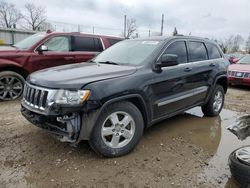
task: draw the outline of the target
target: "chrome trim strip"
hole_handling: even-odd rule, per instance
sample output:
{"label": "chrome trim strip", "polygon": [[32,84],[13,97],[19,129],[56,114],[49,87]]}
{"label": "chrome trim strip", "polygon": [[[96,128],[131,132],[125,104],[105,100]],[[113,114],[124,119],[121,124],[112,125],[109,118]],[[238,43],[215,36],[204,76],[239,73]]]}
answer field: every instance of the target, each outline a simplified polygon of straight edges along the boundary
{"label": "chrome trim strip", "polygon": [[[50,107],[53,103],[52,99],[53,101],[54,96],[58,90],[54,89],[49,89],[36,86],[30,84],[26,82],[27,92],[27,96],[25,93],[22,102],[22,104],[23,106],[31,111],[42,114],[46,114]],[[46,102],[44,105],[43,103],[45,99],[46,96]],[[40,93],[39,99],[38,97],[39,91]]]}
{"label": "chrome trim strip", "polygon": [[183,96],[178,97],[171,99],[166,100],[157,104],[158,108],[159,107],[175,102],[186,98],[191,97],[198,94],[205,92],[209,89],[208,88],[207,86],[203,86],[195,89],[190,90],[191,93],[183,95]]}

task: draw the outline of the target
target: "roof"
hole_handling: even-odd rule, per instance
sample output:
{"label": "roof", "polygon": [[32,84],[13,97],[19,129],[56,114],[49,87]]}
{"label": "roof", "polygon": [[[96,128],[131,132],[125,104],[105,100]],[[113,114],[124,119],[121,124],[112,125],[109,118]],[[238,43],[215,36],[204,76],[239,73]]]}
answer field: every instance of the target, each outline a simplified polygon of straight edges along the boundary
{"label": "roof", "polygon": [[206,41],[214,43],[215,42],[206,38],[199,37],[193,36],[178,35],[176,36],[157,36],[147,37],[132,39],[133,40],[148,40],[163,41],[174,39],[186,39]]}
{"label": "roof", "polygon": [[71,35],[76,34],[90,36],[105,37],[114,38],[121,39],[125,39],[122,37],[109,35],[101,34],[86,33],[84,32],[50,32],[52,33],[47,33],[53,35],[63,34],[67,35],[65,34],[73,34]]}

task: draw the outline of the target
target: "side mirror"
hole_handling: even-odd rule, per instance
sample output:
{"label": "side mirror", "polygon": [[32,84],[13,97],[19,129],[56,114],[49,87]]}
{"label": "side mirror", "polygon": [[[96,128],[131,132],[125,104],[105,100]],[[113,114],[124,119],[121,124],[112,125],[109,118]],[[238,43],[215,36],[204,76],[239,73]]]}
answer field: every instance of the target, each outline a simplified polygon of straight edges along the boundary
{"label": "side mirror", "polygon": [[44,51],[48,51],[48,47],[46,45],[42,45],[38,48],[38,51],[41,55]]}
{"label": "side mirror", "polygon": [[178,56],[174,54],[163,54],[161,57],[160,62],[156,63],[156,67],[158,68],[172,66],[178,65]]}

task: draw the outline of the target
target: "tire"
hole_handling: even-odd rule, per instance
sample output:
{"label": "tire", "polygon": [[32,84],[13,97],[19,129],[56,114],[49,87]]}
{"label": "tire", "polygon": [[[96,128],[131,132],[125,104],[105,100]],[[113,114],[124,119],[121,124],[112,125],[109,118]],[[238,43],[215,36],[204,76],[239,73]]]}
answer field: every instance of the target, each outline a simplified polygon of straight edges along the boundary
{"label": "tire", "polygon": [[17,99],[21,97],[22,96],[25,82],[25,80],[22,76],[15,72],[11,71],[2,71],[4,72],[0,72],[0,100],[3,101],[9,101]]}
{"label": "tire", "polygon": [[240,186],[242,188],[250,188],[250,165],[248,165],[242,162],[236,157],[236,152],[240,149],[237,149],[230,154],[229,159],[229,165],[231,173],[234,178]]}
{"label": "tire", "polygon": [[89,143],[93,150],[102,155],[106,157],[117,157],[128,154],[129,152],[133,150],[138,143],[143,133],[144,127],[144,123],[142,115],[138,108],[134,104],[125,101],[123,102],[114,103],[108,106],[101,112],[93,129]]}
{"label": "tire", "polygon": [[202,112],[203,112],[205,116],[209,116],[211,117],[218,116],[220,113],[223,107],[224,103],[224,98],[225,98],[224,94],[224,90],[222,86],[220,85],[216,85],[214,90],[208,102],[203,106],[202,107]]}

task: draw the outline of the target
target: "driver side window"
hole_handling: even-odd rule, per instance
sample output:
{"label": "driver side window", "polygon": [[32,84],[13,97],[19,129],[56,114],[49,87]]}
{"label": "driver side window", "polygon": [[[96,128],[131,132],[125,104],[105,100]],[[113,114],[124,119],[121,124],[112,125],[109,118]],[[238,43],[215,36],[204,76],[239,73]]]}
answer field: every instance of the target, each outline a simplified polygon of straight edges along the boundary
{"label": "driver side window", "polygon": [[45,42],[44,45],[48,47],[48,51],[65,52],[70,51],[70,42],[69,37],[65,36],[57,36],[55,37],[54,37]]}
{"label": "driver side window", "polygon": [[187,58],[187,50],[186,45],[184,41],[177,41],[173,43],[168,46],[164,53],[165,54],[170,54],[177,55],[178,57],[178,64],[180,64],[187,63],[188,59]]}

